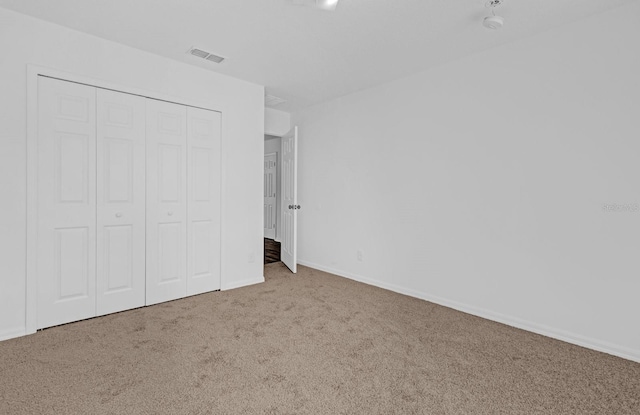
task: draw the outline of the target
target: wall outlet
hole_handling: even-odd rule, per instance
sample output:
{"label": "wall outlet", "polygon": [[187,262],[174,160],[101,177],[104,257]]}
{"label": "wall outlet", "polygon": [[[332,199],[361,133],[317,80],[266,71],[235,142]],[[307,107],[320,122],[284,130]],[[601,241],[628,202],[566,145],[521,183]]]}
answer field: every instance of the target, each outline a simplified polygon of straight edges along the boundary
{"label": "wall outlet", "polygon": [[357,252],[357,260],[360,262],[364,261],[363,260],[363,251],[362,249],[358,249]]}

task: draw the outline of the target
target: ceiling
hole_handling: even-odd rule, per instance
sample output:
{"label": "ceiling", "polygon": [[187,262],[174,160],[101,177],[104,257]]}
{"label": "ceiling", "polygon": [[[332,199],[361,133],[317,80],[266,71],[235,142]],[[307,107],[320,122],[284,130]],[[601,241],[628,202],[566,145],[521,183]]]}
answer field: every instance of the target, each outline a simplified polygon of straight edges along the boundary
{"label": "ceiling", "polygon": [[[507,0],[495,11],[506,19],[502,31],[491,31],[482,27],[481,20],[491,12],[485,6],[486,0],[341,0],[335,12],[326,12],[292,4],[291,0],[0,0],[0,6],[163,56],[265,86],[267,93],[287,100],[274,108],[292,111],[408,75],[469,54],[524,37],[619,6],[635,0],[545,0],[527,1]],[[212,63],[187,54],[192,45],[227,58],[222,64]]]}

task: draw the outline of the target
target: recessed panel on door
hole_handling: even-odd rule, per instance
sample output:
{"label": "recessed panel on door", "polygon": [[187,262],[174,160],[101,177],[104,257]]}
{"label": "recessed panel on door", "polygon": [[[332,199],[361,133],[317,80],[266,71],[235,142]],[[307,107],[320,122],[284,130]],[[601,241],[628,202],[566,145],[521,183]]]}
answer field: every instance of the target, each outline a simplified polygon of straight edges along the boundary
{"label": "recessed panel on door", "polygon": [[133,225],[117,225],[103,227],[103,248],[104,257],[103,272],[104,282],[103,293],[106,295],[114,295],[125,292],[130,292],[135,286],[134,278],[141,278],[135,272],[135,260],[134,247],[135,241]]}
{"label": "recessed panel on door", "polygon": [[144,163],[144,160],[135,160],[136,156],[135,140],[131,139],[122,139],[111,137],[103,137],[103,152],[101,155],[104,161],[102,178],[104,187],[104,199],[105,203],[130,203],[133,199],[133,192],[135,185],[135,163],[140,162]]}
{"label": "recessed panel on door", "polygon": [[215,249],[215,224],[210,220],[202,220],[198,221],[191,221],[191,230],[190,234],[193,250],[190,278],[195,279],[199,279],[215,277],[214,270],[214,266],[220,266],[216,261],[217,256],[212,254],[211,250]]}
{"label": "recessed panel on door", "polygon": [[159,202],[164,203],[180,203],[183,195],[182,191],[185,186],[186,177],[184,176],[183,155],[185,151],[184,145],[178,145],[158,144],[158,170],[159,178],[158,182],[159,198]]}
{"label": "recessed panel on door", "polygon": [[188,106],[187,110],[188,154],[188,257],[187,268],[188,272],[187,287],[187,294],[192,295],[214,290],[220,289],[220,175],[221,113]]}
{"label": "recessed panel on door", "polygon": [[147,208],[146,212],[147,230],[147,241],[146,258],[147,268],[146,291],[146,304],[152,304],[184,297],[187,291],[187,110],[185,106],[151,99],[147,99]]}
{"label": "recessed panel on door", "polygon": [[184,241],[182,239],[184,223],[176,222],[172,223],[158,223],[158,236],[157,247],[159,255],[158,272],[158,284],[162,285],[166,284],[179,283],[184,280],[184,259],[182,255]]}
{"label": "recessed panel on door", "polygon": [[51,136],[54,141],[55,155],[54,175],[56,195],[56,202],[66,204],[86,204],[89,197],[89,192],[88,173],[91,162],[89,152],[92,145],[89,141],[90,137],[85,134],[71,134],[57,131]]}
{"label": "recessed panel on door", "polygon": [[89,274],[90,258],[88,239],[89,230],[86,226],[76,228],[67,228],[55,229],[54,250],[55,265],[54,269],[56,290],[55,297],[55,302],[65,302],[80,299],[86,299],[89,294],[89,282],[87,278]]}
{"label": "recessed panel on door", "polygon": [[95,280],[96,258],[96,195],[95,191],[96,149],[95,88],[40,76],[38,80],[38,183],[37,268],[37,329],[96,316]]}
{"label": "recessed panel on door", "polygon": [[146,99],[141,97],[98,88],[97,93],[97,292],[97,314],[101,315],[142,306],[145,304],[145,208],[146,152],[145,148],[146,132]]}

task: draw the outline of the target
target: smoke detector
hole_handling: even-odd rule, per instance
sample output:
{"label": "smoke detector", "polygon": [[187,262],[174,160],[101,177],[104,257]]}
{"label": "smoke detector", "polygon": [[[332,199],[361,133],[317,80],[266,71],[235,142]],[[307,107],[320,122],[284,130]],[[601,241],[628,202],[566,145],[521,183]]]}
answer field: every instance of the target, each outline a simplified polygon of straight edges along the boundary
{"label": "smoke detector", "polygon": [[504,24],[504,19],[500,16],[490,16],[484,18],[483,23],[484,27],[494,30],[498,30],[502,28]]}
{"label": "smoke detector", "polygon": [[492,12],[492,16],[485,17],[483,21],[483,27],[493,30],[497,30],[501,29],[504,25],[504,18],[495,14],[495,8],[502,5],[504,2],[504,0],[488,0],[484,7],[491,8]]}

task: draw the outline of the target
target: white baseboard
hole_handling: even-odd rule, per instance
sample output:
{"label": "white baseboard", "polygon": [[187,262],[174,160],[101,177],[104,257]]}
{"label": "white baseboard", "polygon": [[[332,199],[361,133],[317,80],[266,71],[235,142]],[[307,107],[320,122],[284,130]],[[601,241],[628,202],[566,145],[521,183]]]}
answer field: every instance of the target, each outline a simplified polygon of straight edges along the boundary
{"label": "white baseboard", "polygon": [[[224,291],[243,287],[261,283],[265,282],[264,276],[260,276],[260,277],[252,279],[247,279],[239,281],[234,282],[226,285],[222,290]],[[25,329],[18,330],[0,331],[0,341],[6,340],[19,337],[24,336],[32,333],[27,333]]]}
{"label": "white baseboard", "polygon": [[388,283],[335,269],[303,260],[298,259],[298,264],[330,273],[339,276],[427,301],[490,320],[552,338],[640,363],[640,351],[584,336],[564,330],[540,324],[469,305]]}
{"label": "white baseboard", "polygon": [[14,338],[25,336],[27,334],[25,330],[24,329],[21,329],[17,330],[13,330],[0,332],[0,341],[8,340]]}
{"label": "white baseboard", "polygon": [[224,291],[243,287],[261,283],[265,282],[264,276],[260,276],[260,277],[252,279],[247,279],[239,281],[235,281],[231,283],[225,285],[222,289],[222,291]]}

